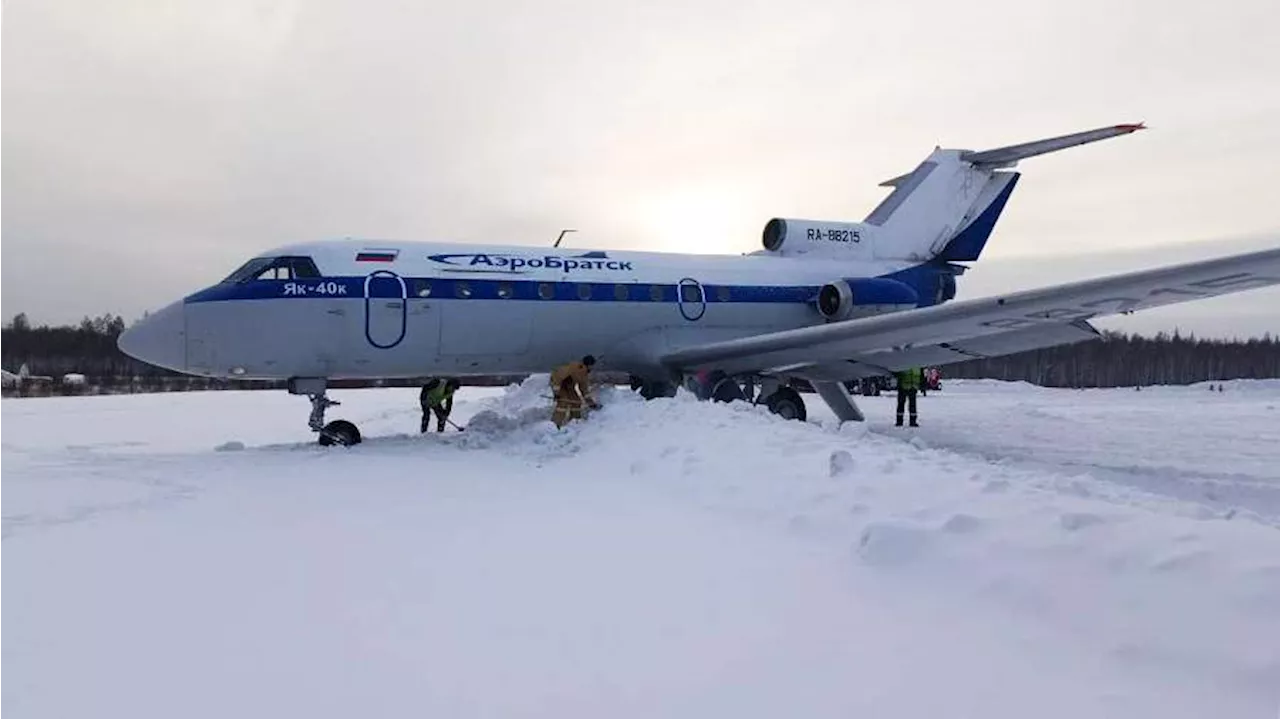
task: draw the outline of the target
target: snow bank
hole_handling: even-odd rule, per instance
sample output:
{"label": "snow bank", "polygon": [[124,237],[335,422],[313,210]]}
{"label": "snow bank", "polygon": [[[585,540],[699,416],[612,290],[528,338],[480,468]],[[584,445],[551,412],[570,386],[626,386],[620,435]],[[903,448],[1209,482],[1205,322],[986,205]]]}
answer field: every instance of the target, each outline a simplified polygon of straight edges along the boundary
{"label": "snow bank", "polygon": [[468,429],[419,436],[416,390],[334,393],[368,439],[350,449],[314,447],[305,428],[306,402],[277,393],[227,393],[3,402],[5,613],[3,708],[19,715],[221,716],[242,712],[320,716],[431,714],[445,716],[1149,716],[1270,715],[1280,699],[1280,477],[1280,439],[1266,387],[1222,393],[1043,390],[1003,386],[929,393],[918,432],[889,427],[893,401],[863,398],[870,423],[838,425],[810,402],[811,423],[784,422],[756,406],[701,404],[686,394],[648,403],[621,388],[601,391],[602,409],[560,431],[551,425],[545,375],[504,389],[460,392],[455,418]]}
{"label": "snow bank", "polygon": [[[700,403],[685,392],[670,400],[647,402],[623,390],[603,396],[604,409],[560,432],[538,423],[532,433],[503,436],[503,452],[542,465],[555,461],[556,471],[601,482],[660,488],[680,500],[764,524],[772,529],[842,545],[853,565],[891,574],[907,591],[944,592],[952,602],[974,601],[1062,629],[1065,636],[1086,640],[1101,661],[1120,671],[1132,663],[1153,666],[1264,700],[1274,697],[1280,673],[1280,538],[1265,516],[1240,523],[1238,512],[1182,511],[1154,497],[1118,492],[1109,484],[1084,475],[1061,476],[998,463],[978,462],[908,434],[869,434],[867,425],[828,423],[822,428],[781,420],[760,407]],[[496,403],[508,416],[525,417],[545,410],[540,378],[508,393]],[[1026,387],[1002,386],[1001,390],[1024,394]],[[1271,458],[1280,461],[1280,447],[1270,446]]]}

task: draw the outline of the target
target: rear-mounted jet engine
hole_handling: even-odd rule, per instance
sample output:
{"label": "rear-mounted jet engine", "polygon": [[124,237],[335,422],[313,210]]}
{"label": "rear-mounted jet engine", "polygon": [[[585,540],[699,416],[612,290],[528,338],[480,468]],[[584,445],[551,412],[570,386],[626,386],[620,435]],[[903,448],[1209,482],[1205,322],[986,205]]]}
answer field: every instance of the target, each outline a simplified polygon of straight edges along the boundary
{"label": "rear-mounted jet engine", "polygon": [[839,321],[858,317],[897,311],[917,307],[919,303],[918,294],[912,287],[896,280],[884,278],[854,278],[840,280],[825,285],[820,289],[816,303],[818,311],[829,321]]}

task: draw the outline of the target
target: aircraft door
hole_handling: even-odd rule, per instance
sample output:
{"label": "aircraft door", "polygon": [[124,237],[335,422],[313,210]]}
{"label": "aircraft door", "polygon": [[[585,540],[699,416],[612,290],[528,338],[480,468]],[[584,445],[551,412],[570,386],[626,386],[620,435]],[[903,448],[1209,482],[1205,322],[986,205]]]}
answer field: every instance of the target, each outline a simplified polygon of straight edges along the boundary
{"label": "aircraft door", "polygon": [[706,301],[704,288],[697,280],[690,278],[680,279],[677,289],[677,301],[681,315],[688,321],[698,321],[706,311]]}
{"label": "aircraft door", "polygon": [[378,349],[389,349],[397,346],[404,340],[407,326],[407,289],[403,278],[388,270],[378,270],[367,276],[364,283],[365,305],[364,309],[365,323],[365,338],[369,344]]}

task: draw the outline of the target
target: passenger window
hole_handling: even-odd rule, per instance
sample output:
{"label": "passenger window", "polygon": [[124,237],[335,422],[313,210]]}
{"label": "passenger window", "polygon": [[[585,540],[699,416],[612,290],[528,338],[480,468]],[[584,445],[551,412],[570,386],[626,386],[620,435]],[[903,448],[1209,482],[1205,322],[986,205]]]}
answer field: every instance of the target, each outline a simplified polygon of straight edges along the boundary
{"label": "passenger window", "polygon": [[469,283],[464,281],[455,282],[455,293],[457,297],[463,299],[471,297],[471,289]]}
{"label": "passenger window", "polygon": [[577,295],[580,300],[589,300],[592,296],[592,287],[588,284],[579,284],[577,287]]}
{"label": "passenger window", "polygon": [[629,289],[628,285],[622,284],[617,284],[614,289],[615,299],[619,301],[625,301],[629,299]]}
{"label": "passenger window", "polygon": [[553,299],[555,294],[554,285],[547,283],[541,283],[538,287],[538,294],[541,299],[548,300]]}
{"label": "passenger window", "polygon": [[659,302],[663,300],[664,294],[662,286],[658,285],[652,285],[650,288],[650,296],[652,301]]}
{"label": "passenger window", "polygon": [[701,289],[698,285],[688,284],[680,286],[682,301],[688,303],[697,303],[703,301]]}
{"label": "passenger window", "polygon": [[411,281],[412,291],[417,297],[425,298],[430,296],[432,291],[432,286],[430,280],[420,279]]}
{"label": "passenger window", "polygon": [[511,283],[505,282],[500,282],[497,287],[497,293],[500,298],[507,299],[512,297],[513,293],[513,287]]}
{"label": "passenger window", "polygon": [[729,287],[725,286],[719,286],[716,291],[716,295],[719,302],[729,302],[731,299],[731,295]]}

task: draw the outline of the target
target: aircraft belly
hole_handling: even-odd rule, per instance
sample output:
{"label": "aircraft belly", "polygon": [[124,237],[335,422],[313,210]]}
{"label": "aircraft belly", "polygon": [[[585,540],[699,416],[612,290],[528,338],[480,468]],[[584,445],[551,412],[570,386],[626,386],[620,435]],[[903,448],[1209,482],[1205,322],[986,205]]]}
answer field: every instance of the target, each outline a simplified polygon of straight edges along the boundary
{"label": "aircraft belly", "polygon": [[268,379],[310,375],[335,379],[411,377],[438,374],[508,374],[541,372],[586,354],[595,354],[611,369],[640,372],[658,368],[657,358],[673,349],[813,324],[814,318],[810,308],[773,303],[708,303],[700,314],[667,302],[539,302],[375,297],[338,299],[298,298],[189,303],[186,307],[189,371],[212,376]]}

